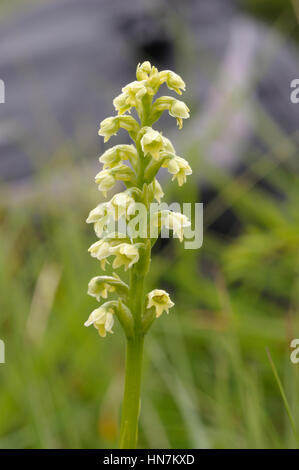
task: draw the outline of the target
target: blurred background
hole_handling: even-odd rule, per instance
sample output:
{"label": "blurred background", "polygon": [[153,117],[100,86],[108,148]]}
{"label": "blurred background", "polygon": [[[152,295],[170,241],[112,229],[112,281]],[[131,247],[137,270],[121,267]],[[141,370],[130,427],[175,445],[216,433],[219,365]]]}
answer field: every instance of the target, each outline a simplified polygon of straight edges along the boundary
{"label": "blurred background", "polygon": [[[184,250],[175,240],[157,245],[147,290],[157,287],[169,289],[176,305],[168,317],[163,315],[147,336],[142,401],[140,448],[290,448],[298,445],[265,348],[269,348],[289,406],[294,425],[299,430],[299,366],[290,362],[290,341],[299,336],[299,190],[298,138],[299,106],[290,102],[290,82],[299,76],[299,2],[295,0],[130,1],[84,0],[2,0],[0,8],[0,78],[5,81],[6,101],[0,108],[0,336],[6,344],[6,364],[0,364],[0,448],[116,448],[123,380],[125,343],[121,330],[116,327],[114,335],[101,341],[95,330],[86,330],[82,325],[96,305],[86,294],[88,280],[99,272],[98,264],[86,252],[95,237],[92,228],[84,223],[88,212],[101,200],[93,179],[100,166],[97,159],[105,148],[97,133],[100,121],[113,113],[112,100],[127,82],[134,80],[137,62],[149,59],[158,68],[173,69],[185,79],[188,88],[183,98],[191,109],[191,117],[179,134],[173,120],[167,117],[159,125],[175,143],[178,154],[190,160],[193,174],[179,191],[165,173],[160,176],[167,193],[167,201],[204,202],[204,241],[200,251]],[[126,134],[121,132],[112,143],[125,142]]]}

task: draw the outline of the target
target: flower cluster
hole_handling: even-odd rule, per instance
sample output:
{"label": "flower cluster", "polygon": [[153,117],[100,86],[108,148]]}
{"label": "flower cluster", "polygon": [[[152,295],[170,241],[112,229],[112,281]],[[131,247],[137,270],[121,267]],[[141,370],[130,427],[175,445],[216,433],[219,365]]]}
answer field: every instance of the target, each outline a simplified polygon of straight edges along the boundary
{"label": "flower cluster", "polygon": [[[157,179],[157,174],[161,167],[166,168],[180,187],[186,182],[186,177],[192,173],[189,163],[183,158],[177,155],[173,145],[160,131],[152,127],[165,110],[177,120],[178,128],[182,128],[183,120],[189,118],[189,110],[184,102],[170,96],[162,96],[154,100],[155,95],[163,84],[180,95],[185,89],[185,84],[180,76],[169,70],[159,71],[147,61],[137,66],[136,80],[125,86],[113,102],[117,115],[105,119],[101,122],[99,133],[106,142],[121,129],[127,130],[133,143],[129,145],[116,145],[105,151],[99,159],[104,168],[96,175],[95,180],[99,190],[106,199],[109,191],[113,189],[117,182],[121,181],[126,187],[124,191],[114,194],[111,199],[101,203],[90,212],[86,222],[94,224],[94,229],[99,240],[92,244],[89,249],[90,255],[100,261],[102,270],[111,264],[114,271],[122,267],[131,273],[129,285],[116,274],[95,276],[89,283],[88,294],[94,297],[99,302],[112,294],[114,300],[107,301],[92,312],[85,325],[93,325],[103,337],[112,332],[115,316],[117,317],[128,337],[145,333],[156,317],[169,310],[174,304],[165,290],[156,289],[144,295],[143,282],[149,268],[153,243],[147,231],[145,236],[131,237],[118,232],[109,232],[109,222],[123,220],[127,225],[132,221],[138,204],[143,204],[149,213],[150,204],[155,200],[160,203],[164,193]],[[191,224],[185,215],[167,210],[159,210],[149,217],[151,224],[160,230],[164,227],[171,230],[182,242],[184,235],[184,229]],[[130,115],[133,107],[138,118]]]}

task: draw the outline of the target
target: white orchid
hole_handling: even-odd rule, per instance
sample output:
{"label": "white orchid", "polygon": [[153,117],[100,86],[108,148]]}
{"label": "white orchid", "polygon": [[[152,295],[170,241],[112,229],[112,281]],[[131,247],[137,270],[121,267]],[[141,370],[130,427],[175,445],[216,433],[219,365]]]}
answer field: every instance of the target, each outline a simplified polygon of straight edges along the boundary
{"label": "white orchid", "polygon": [[159,153],[162,148],[163,150],[163,139],[161,133],[152,129],[153,128],[146,128],[146,131],[141,140],[141,146],[143,151],[145,155],[150,154],[155,160],[159,159]]}
{"label": "white orchid", "polygon": [[165,311],[168,315],[170,307],[174,306],[174,304],[171,300],[169,294],[164,290],[158,289],[156,289],[152,291],[147,295],[148,299],[147,308],[149,308],[154,307],[156,312],[156,317],[158,317]]}
{"label": "white orchid", "polygon": [[105,337],[107,332],[113,333],[112,328],[114,324],[114,319],[113,310],[105,308],[105,303],[104,305],[92,311],[88,319],[84,324],[87,327],[93,325],[97,329],[100,336]]}
{"label": "white orchid", "polygon": [[136,149],[133,145],[117,145],[105,151],[99,160],[104,165],[104,169],[109,168],[113,168],[120,164],[122,161],[129,160],[132,162],[136,161],[138,156]]}
{"label": "white orchid", "polygon": [[110,251],[111,247],[110,244],[102,239],[94,243],[90,246],[88,250],[90,253],[92,257],[96,258],[101,262],[101,266],[104,271],[105,269],[106,263],[108,263],[107,259],[110,255]]}
{"label": "white orchid", "polygon": [[104,137],[104,142],[108,141],[112,135],[114,135],[118,132],[119,128],[119,124],[118,120],[114,117],[110,117],[105,119],[101,122],[99,131],[98,132],[99,135]]}
{"label": "white orchid", "polygon": [[138,63],[136,73],[137,80],[144,80],[148,79],[150,72],[151,74],[152,67],[149,61],[146,61],[142,63],[143,64]]}
{"label": "white orchid", "polygon": [[111,280],[115,279],[114,278],[110,276],[97,276],[93,278],[89,281],[88,288],[88,294],[93,297],[95,297],[99,302],[101,298],[107,299],[109,293],[113,293],[115,290],[115,286],[111,284]]}
{"label": "white orchid", "polygon": [[186,182],[186,176],[192,174],[192,170],[188,162],[183,158],[176,155],[174,157],[170,159],[164,164],[161,166],[167,167],[168,171],[173,175],[172,180],[177,179],[178,185],[181,186]]}
{"label": "white orchid", "polygon": [[113,269],[116,269],[122,266],[124,266],[125,271],[132,267],[139,259],[139,252],[137,246],[126,243],[122,243],[110,249],[110,254],[115,256],[113,263]]}
{"label": "white orchid", "polygon": [[111,190],[115,184],[116,182],[116,178],[114,174],[112,173],[110,169],[104,169],[106,170],[101,170],[95,177],[95,181],[98,185],[98,189],[102,192],[105,197],[107,196],[107,192]]}
{"label": "white orchid", "polygon": [[160,72],[160,75],[161,83],[166,82],[167,85],[169,89],[173,90],[177,93],[181,95],[182,94],[181,89],[184,91],[186,86],[184,81],[183,80],[179,75],[174,72],[169,70],[165,70],[165,71]]}
{"label": "white orchid", "polygon": [[169,114],[177,119],[178,126],[181,130],[182,126],[182,120],[184,119],[188,119],[190,116],[189,112],[190,112],[189,108],[187,106],[183,101],[177,100],[175,98],[170,106],[169,110]]}
{"label": "white orchid", "polygon": [[94,223],[94,228],[96,234],[99,238],[102,234],[107,228],[111,215],[109,207],[109,204],[105,202],[106,203],[101,203],[89,213],[89,215],[86,221],[88,223]]}
{"label": "white orchid", "polygon": [[183,119],[188,119],[190,116],[190,111],[186,104],[182,101],[178,100],[175,98],[168,96],[162,96],[156,100],[153,106],[155,112],[159,112],[167,110],[171,116],[176,118],[179,129],[181,129],[182,125]]}
{"label": "white orchid", "polygon": [[161,228],[164,227],[169,230],[173,231],[175,235],[177,235],[181,243],[183,241],[184,233],[184,228],[190,227],[191,223],[187,217],[183,214],[179,212],[174,212],[170,210],[161,210],[163,211],[154,212],[151,219],[154,226]]}
{"label": "white orchid", "polygon": [[137,80],[130,83],[129,84],[122,88],[122,92],[127,96],[127,100],[131,107],[132,106],[137,106],[141,103],[140,102],[143,97],[147,92],[146,83],[146,81],[137,81]]}
{"label": "white orchid", "polygon": [[[186,216],[178,212],[159,209],[152,213],[152,206],[154,200],[160,204],[164,194],[163,190],[157,178],[160,168],[164,166],[180,186],[186,181],[186,177],[192,173],[189,163],[181,157],[177,156],[171,141],[160,132],[152,128],[165,110],[176,119],[180,130],[184,119],[189,118],[189,109],[185,103],[170,96],[162,96],[154,101],[153,97],[163,84],[180,95],[185,88],[185,83],[179,75],[169,70],[159,71],[147,61],[137,65],[136,80],[123,87],[120,94],[113,101],[117,115],[105,119],[101,122],[99,132],[106,142],[121,129],[127,131],[133,143],[116,145],[104,152],[99,159],[103,166],[94,179],[104,197],[119,181],[125,188],[111,197],[109,201],[100,203],[89,214],[86,222],[94,224],[95,233],[100,239],[91,245],[89,249],[90,255],[100,262],[102,271],[112,261],[112,268],[116,270],[122,267],[130,273],[128,286],[115,272],[111,275],[98,275],[92,278],[88,285],[88,294],[100,302],[112,295],[112,300],[107,301],[92,311],[84,326],[93,325],[102,337],[112,332],[115,316],[126,334],[127,348],[125,391],[120,434],[120,448],[136,448],[137,428],[139,411],[143,340],[153,321],[171,308],[174,304],[165,290],[155,289],[145,296],[145,279],[150,268],[152,248],[162,228],[171,230],[182,242],[185,228],[190,227],[190,222]],[[135,108],[138,120],[131,115],[131,108]],[[152,235],[151,227],[156,229]]]}
{"label": "white orchid", "polygon": [[113,197],[109,203],[109,206],[110,212],[113,216],[114,220],[116,220],[120,219],[120,217],[124,216],[128,217],[133,211],[134,210],[135,202],[134,198],[127,193],[128,192],[122,192],[124,193],[119,193],[113,196]]}

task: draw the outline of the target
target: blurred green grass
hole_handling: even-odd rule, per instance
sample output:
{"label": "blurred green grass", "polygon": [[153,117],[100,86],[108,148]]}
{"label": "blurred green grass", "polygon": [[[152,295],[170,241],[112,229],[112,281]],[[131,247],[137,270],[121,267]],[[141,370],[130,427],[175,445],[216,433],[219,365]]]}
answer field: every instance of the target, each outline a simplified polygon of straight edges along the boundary
{"label": "blurred green grass", "polygon": [[[165,287],[171,291],[176,303],[175,310],[155,323],[147,340],[143,389],[140,446],[145,447],[234,447],[292,447],[296,444],[264,349],[269,346],[285,388],[295,422],[299,423],[298,391],[298,368],[289,361],[289,341],[298,335],[298,210],[298,175],[259,156],[260,166],[252,165],[251,172],[233,179],[209,167],[205,161],[200,164],[219,193],[216,204],[223,212],[230,206],[243,225],[238,237],[221,236],[212,230],[205,232],[203,247],[197,252],[185,250],[175,241],[166,244],[154,257],[148,288]],[[112,447],[116,446],[124,363],[124,341],[120,328],[115,327],[115,334],[104,340],[99,339],[95,330],[86,330],[82,324],[96,303],[85,294],[89,278],[99,272],[99,265],[88,256],[87,248],[94,240],[94,235],[84,221],[87,213],[99,198],[95,188],[84,192],[85,176],[71,198],[62,201],[40,196],[33,203],[19,204],[1,210],[1,242],[0,261],[1,309],[0,332],[6,344],[6,365],[1,365],[0,410],[0,447]],[[178,193],[173,189],[170,198],[174,200],[198,200],[197,180],[192,176],[187,187]],[[264,177],[278,190],[284,192],[284,198],[276,198],[255,185],[261,175],[253,171],[262,168]],[[213,218],[213,200],[203,209],[207,222]],[[193,146],[188,156],[194,164],[198,156]]]}

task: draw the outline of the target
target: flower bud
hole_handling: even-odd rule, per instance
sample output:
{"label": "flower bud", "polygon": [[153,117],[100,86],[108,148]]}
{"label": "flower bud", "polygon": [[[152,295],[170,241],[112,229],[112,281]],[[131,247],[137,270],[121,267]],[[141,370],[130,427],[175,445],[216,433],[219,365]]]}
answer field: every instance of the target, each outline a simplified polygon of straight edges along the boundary
{"label": "flower bud", "polygon": [[166,82],[167,85],[169,89],[173,90],[177,93],[181,95],[182,93],[180,89],[184,90],[185,92],[185,83],[179,75],[169,70],[165,70],[165,71],[160,72],[160,75],[161,83]]}
{"label": "flower bud", "polygon": [[113,268],[116,269],[119,267],[124,266],[125,271],[130,268],[139,260],[139,253],[137,245],[133,245],[126,243],[122,243],[111,248],[111,254],[116,256],[113,262]]}
{"label": "flower bud", "polygon": [[116,179],[115,175],[112,174],[111,169],[104,169],[106,170],[101,170],[95,177],[95,181],[98,186],[99,191],[103,192],[103,193],[106,198],[107,194],[107,191],[111,190],[115,184],[116,183]]}
{"label": "flower bud", "polygon": [[147,127],[146,131],[141,140],[141,146],[144,153],[146,156],[148,153],[155,159],[159,159],[159,153],[160,151],[163,147],[163,141],[162,136],[158,131],[152,130],[154,129]]}
{"label": "flower bud", "polygon": [[111,215],[110,214],[108,203],[100,203],[97,207],[90,212],[88,217],[86,221],[86,223],[94,223],[94,228],[97,236],[100,237],[102,234],[106,229]]}
{"label": "flower bud", "polygon": [[108,141],[112,135],[114,135],[118,132],[119,128],[119,123],[117,117],[108,117],[101,122],[99,131],[98,132],[99,135],[104,137],[104,142]]}
{"label": "flower bud", "polygon": [[108,167],[113,168],[121,163],[122,161],[129,160],[132,164],[135,163],[138,157],[136,149],[133,145],[128,145],[122,144],[124,145],[117,145],[105,151],[103,155],[99,159],[100,162],[104,164],[104,169]]}
{"label": "flower bud", "polygon": [[122,216],[126,216],[126,217],[132,213],[132,210],[135,204],[135,200],[127,193],[125,192],[115,194],[109,203],[109,206],[114,219],[115,220],[119,220]]}
{"label": "flower bud", "polygon": [[130,110],[131,106],[128,101],[128,97],[126,93],[122,93],[116,97],[113,101],[114,108],[116,109],[116,110],[120,115],[125,113],[125,112]]}
{"label": "flower bud", "polygon": [[183,158],[176,155],[175,157],[170,159],[164,164],[161,166],[167,167],[169,172],[173,175],[172,180],[177,179],[178,185],[181,186],[186,182],[186,175],[190,175],[192,174],[192,170],[188,162]]}
{"label": "flower bud", "polygon": [[152,68],[150,62],[148,61],[146,61],[141,64],[140,63],[137,65],[136,76],[137,80],[141,81],[142,80],[146,80],[151,71]]}
{"label": "flower bud", "polygon": [[140,128],[138,123],[132,116],[124,115],[119,116],[109,117],[101,122],[99,131],[98,132],[99,135],[104,137],[104,142],[108,141],[112,135],[115,135],[118,131],[120,127],[126,130],[130,133],[137,134]]}
{"label": "flower bud", "polygon": [[157,92],[160,85],[161,85],[161,81],[159,73],[156,67],[153,66],[151,70],[150,74],[146,82],[147,86],[148,93],[151,95],[153,95]]}

